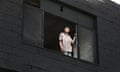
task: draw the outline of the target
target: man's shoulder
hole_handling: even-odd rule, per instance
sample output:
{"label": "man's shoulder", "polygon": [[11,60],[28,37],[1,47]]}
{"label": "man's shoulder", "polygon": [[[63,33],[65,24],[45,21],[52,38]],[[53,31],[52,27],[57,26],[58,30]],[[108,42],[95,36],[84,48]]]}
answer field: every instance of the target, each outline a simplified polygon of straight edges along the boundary
{"label": "man's shoulder", "polygon": [[60,35],[64,35],[64,32],[61,32]]}

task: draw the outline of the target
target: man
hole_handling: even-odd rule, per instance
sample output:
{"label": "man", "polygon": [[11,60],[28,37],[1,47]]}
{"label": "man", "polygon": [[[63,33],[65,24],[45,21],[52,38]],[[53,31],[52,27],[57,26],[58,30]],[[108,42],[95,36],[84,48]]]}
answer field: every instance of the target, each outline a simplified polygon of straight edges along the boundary
{"label": "man", "polygon": [[72,44],[74,44],[76,37],[74,36],[73,40],[69,34],[70,30],[70,28],[69,27],[65,27],[64,30],[64,32],[61,32],[59,36],[59,42],[60,48],[64,55],[71,56],[72,56]]}

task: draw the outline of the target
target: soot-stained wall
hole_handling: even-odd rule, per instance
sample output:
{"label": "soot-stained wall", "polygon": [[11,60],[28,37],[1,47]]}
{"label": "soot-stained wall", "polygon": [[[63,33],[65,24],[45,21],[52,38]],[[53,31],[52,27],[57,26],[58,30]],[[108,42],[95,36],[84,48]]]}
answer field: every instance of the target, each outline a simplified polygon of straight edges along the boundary
{"label": "soot-stained wall", "polygon": [[[71,58],[62,56],[61,54],[57,54],[55,53],[51,50],[44,49],[37,46],[25,43],[22,38],[23,34],[23,0],[0,0],[0,67],[3,68],[9,69],[14,71],[23,72],[114,72],[112,71],[119,72],[120,70],[119,71],[120,63],[120,56],[119,58],[120,52],[120,26],[119,21],[120,23],[120,16],[119,18],[120,12],[120,7],[117,5],[113,3],[108,0],[102,0],[104,1],[96,0],[58,0],[61,1],[56,3],[57,0],[41,0],[41,7],[44,11],[44,6],[47,1],[53,2],[57,4],[64,4],[71,8],[76,10],[85,12],[90,14],[96,16],[97,20],[96,26],[97,24],[97,28],[98,52],[98,57],[99,63],[97,64],[93,64],[85,62],[80,60],[76,60]],[[71,19],[71,21],[75,19],[73,18],[68,18],[69,20]]]}

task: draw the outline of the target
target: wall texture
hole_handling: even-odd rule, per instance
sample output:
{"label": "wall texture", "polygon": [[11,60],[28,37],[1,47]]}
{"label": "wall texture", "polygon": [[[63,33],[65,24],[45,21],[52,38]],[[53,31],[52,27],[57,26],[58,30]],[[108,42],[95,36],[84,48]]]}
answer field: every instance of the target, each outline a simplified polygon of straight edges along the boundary
{"label": "wall texture", "polygon": [[120,52],[120,27],[119,21],[120,23],[120,16],[119,18],[120,12],[120,7],[117,5],[107,0],[101,2],[94,0],[59,0],[62,2],[76,8],[92,14],[96,16],[97,16],[98,40],[99,56],[99,64],[92,64],[81,61],[75,60],[71,58],[62,56],[62,55],[57,54],[49,50],[41,48],[26,44],[22,41],[22,29],[23,9],[23,1],[21,0],[0,0],[0,67],[3,68],[19,71],[17,72],[119,72],[120,62],[120,56],[119,58]]}

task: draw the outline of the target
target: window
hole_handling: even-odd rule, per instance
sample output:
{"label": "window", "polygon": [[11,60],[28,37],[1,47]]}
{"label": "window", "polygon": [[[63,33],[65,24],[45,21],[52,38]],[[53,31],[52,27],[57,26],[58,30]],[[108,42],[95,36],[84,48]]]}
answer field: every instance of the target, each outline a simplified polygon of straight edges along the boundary
{"label": "window", "polygon": [[43,39],[42,36],[43,38],[42,34],[43,36],[42,31],[43,20],[42,22],[43,16],[43,11],[39,9],[41,8],[37,7],[24,3],[26,4],[24,4],[23,17],[23,39],[25,43],[31,44],[37,46],[42,46],[43,44],[42,45],[43,41],[42,43]]}
{"label": "window", "polygon": [[47,13],[45,13],[44,18],[44,47],[47,48],[55,50],[60,51],[59,44],[59,38],[58,40],[60,32],[61,32],[65,31],[63,30],[65,26],[69,26],[71,30],[70,34],[71,33],[70,35],[73,36],[73,35],[76,31],[76,24],[61,18],[51,14]]}
{"label": "window", "polygon": [[96,40],[96,27],[95,22],[96,24],[96,18],[94,16],[82,13],[79,13],[79,18],[78,19],[79,23],[78,34],[79,45],[78,43],[79,49],[78,53],[79,52],[79,54],[78,54],[80,59],[90,62],[93,62],[91,63],[96,62],[96,55],[97,57],[96,50],[96,43],[97,45]]}
{"label": "window", "polygon": [[94,63],[96,59],[95,60],[96,53],[95,55],[96,49],[95,51],[96,47],[96,34],[95,21],[95,17],[94,17],[90,15],[90,16],[86,14],[80,14],[82,13],[78,14],[81,16],[78,19],[78,24],[75,23],[54,15],[46,12],[44,14],[44,47],[50,49],[55,50],[59,52],[61,52],[61,49],[59,43],[59,39],[58,39],[61,32],[64,32],[64,27],[66,27],[66,26],[70,28],[70,32],[69,34],[73,40],[73,38],[75,33],[77,34],[76,39],[74,43],[75,44],[71,44],[72,46],[72,52],[70,56],[74,58],[80,59],[85,61]]}
{"label": "window", "polygon": [[79,53],[80,59],[85,60],[90,62],[94,62],[94,48],[96,48],[95,45],[96,44],[95,41],[96,37],[95,36],[95,31],[94,30],[90,30],[88,29],[83,27],[83,29],[81,26],[80,31],[80,35],[79,39],[80,43],[79,42],[80,48]]}
{"label": "window", "polygon": [[[43,9],[41,11],[41,8],[30,5],[30,2],[26,1],[24,5],[24,10],[23,27],[23,38],[24,42],[26,42],[32,45],[33,45],[45,48],[50,49],[67,56],[82,60],[89,62],[94,63],[97,61],[97,51],[96,44],[97,46],[96,35],[96,17],[87,13],[75,11],[75,10],[70,8],[63,5],[59,5],[52,3],[50,3],[51,7],[49,7],[49,1],[47,5],[45,5],[46,0],[44,3],[44,5],[42,4]],[[33,1],[36,2],[38,1]],[[67,31],[69,32],[66,32]]]}

